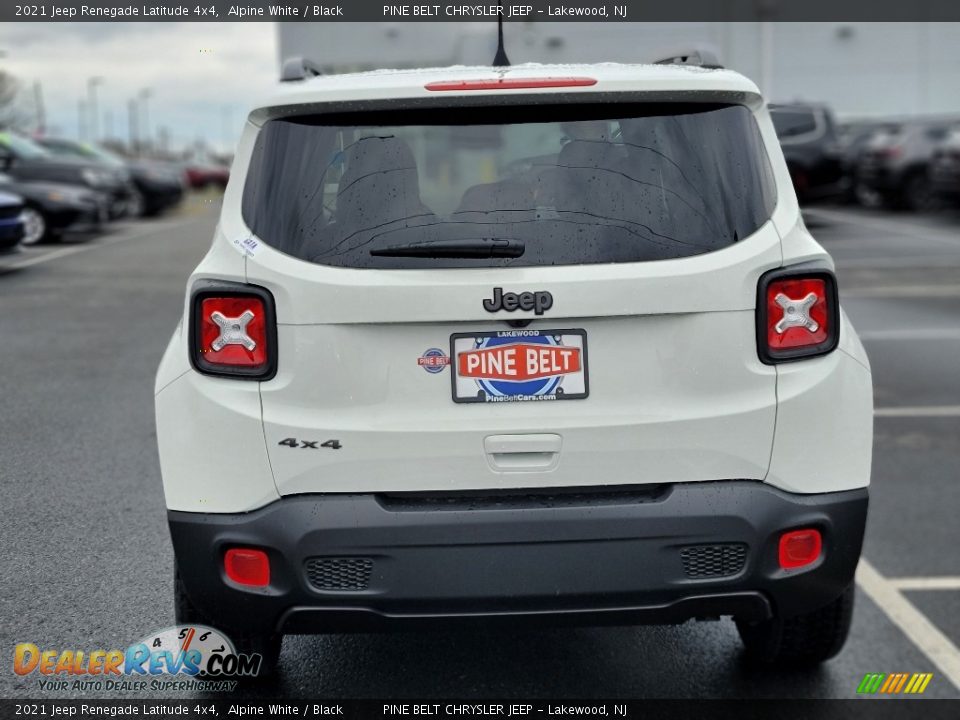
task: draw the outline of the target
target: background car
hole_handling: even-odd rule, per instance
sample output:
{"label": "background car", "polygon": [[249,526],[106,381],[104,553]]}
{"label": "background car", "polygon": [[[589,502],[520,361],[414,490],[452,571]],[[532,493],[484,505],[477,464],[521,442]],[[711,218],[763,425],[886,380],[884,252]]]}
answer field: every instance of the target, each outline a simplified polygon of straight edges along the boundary
{"label": "background car", "polygon": [[72,158],[100,164],[121,170],[127,173],[133,186],[126,209],[126,214],[133,217],[156,215],[178,204],[183,196],[184,183],[181,173],[171,165],[157,161],[145,160],[127,160],[99,146],[63,138],[43,137],[35,141],[57,156]]}
{"label": "background car", "polygon": [[43,147],[23,136],[13,133],[0,133],[0,172],[4,172],[21,181],[44,181],[83,186],[100,194],[103,219],[120,216],[125,212],[133,187],[127,174],[99,163],[55,156]]}
{"label": "background car", "polygon": [[769,106],[771,117],[784,154],[794,187],[801,202],[808,202],[843,197],[850,187],[850,181],[845,171],[844,158],[840,145],[835,121],[829,107],[819,104],[796,103],[787,105],[773,104]]}
{"label": "background car", "polygon": [[894,125],[888,120],[867,120],[841,123],[837,127],[837,135],[843,164],[844,172],[848,179],[848,191],[845,199],[849,202],[855,202],[868,207],[874,207],[880,204],[881,200],[878,194],[863,185],[859,180],[858,169],[861,156],[872,137],[879,132]]}
{"label": "background car", "polygon": [[213,162],[200,161],[186,163],[184,170],[188,184],[195,189],[202,189],[212,186],[225,188],[229,179],[229,168]]}
{"label": "background car", "polygon": [[935,150],[930,166],[930,175],[933,191],[947,203],[954,204],[960,204],[960,129],[954,129]]}
{"label": "background car", "polygon": [[24,225],[22,213],[24,207],[22,198],[0,191],[0,254],[11,252],[17,248],[24,234]]}
{"label": "background car", "polygon": [[947,137],[954,126],[960,126],[960,121],[947,119],[916,119],[890,125],[874,134],[867,143],[859,159],[857,171],[858,180],[865,188],[877,192],[887,207],[919,211],[935,209],[942,204],[939,196],[934,192],[930,175],[930,163],[937,148]]}
{"label": "background car", "polygon": [[45,241],[59,239],[64,230],[98,230],[101,223],[101,200],[96,193],[80,186],[59,183],[18,181],[8,175],[0,173],[0,191],[12,193],[22,198],[23,245],[30,245]]}

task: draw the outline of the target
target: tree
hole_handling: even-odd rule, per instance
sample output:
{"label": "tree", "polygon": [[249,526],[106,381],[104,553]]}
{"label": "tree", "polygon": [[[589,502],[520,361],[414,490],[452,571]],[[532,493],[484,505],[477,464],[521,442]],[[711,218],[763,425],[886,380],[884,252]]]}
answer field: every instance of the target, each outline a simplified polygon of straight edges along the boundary
{"label": "tree", "polygon": [[17,78],[4,70],[0,70],[0,128],[19,129],[27,129],[31,120],[31,114],[24,109],[21,94],[21,84]]}

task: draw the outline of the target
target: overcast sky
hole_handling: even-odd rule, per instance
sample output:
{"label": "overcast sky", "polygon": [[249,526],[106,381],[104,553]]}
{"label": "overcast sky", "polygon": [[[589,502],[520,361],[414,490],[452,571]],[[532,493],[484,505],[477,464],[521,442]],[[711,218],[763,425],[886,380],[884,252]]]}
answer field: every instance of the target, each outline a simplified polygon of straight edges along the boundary
{"label": "overcast sky", "polygon": [[28,87],[40,80],[47,112],[47,126],[58,134],[76,138],[79,131],[78,101],[87,97],[87,79],[102,76],[103,84],[97,88],[101,135],[112,126],[112,134],[126,141],[128,134],[128,100],[147,87],[153,92],[148,102],[149,120],[156,138],[157,128],[167,127],[177,147],[204,136],[215,148],[234,143],[249,107],[278,80],[278,66],[274,23],[10,23],[0,24],[0,67],[16,76]]}

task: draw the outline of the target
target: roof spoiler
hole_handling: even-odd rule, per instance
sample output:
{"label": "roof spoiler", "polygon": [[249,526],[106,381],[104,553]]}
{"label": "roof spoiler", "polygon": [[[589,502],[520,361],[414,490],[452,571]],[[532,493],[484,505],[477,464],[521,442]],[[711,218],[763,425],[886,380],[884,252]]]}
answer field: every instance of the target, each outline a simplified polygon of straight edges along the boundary
{"label": "roof spoiler", "polygon": [[703,49],[692,49],[674,53],[668,56],[655,60],[653,64],[671,64],[693,66],[697,66],[709,69],[723,69],[724,67],[719,61],[718,57],[714,52]]}
{"label": "roof spoiler", "polygon": [[283,63],[281,73],[280,81],[285,82],[300,81],[305,79],[309,76],[318,76],[322,75],[322,71],[319,65],[311,60],[300,56],[295,56],[286,59]]}

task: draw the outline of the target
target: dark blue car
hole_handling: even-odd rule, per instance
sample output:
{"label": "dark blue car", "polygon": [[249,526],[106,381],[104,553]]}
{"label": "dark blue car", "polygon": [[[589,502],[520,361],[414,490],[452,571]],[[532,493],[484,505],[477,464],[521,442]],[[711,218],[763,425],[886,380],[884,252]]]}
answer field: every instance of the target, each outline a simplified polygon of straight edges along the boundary
{"label": "dark blue car", "polygon": [[24,207],[23,199],[18,196],[0,192],[0,253],[10,252],[17,248],[24,234],[24,227],[21,215]]}

